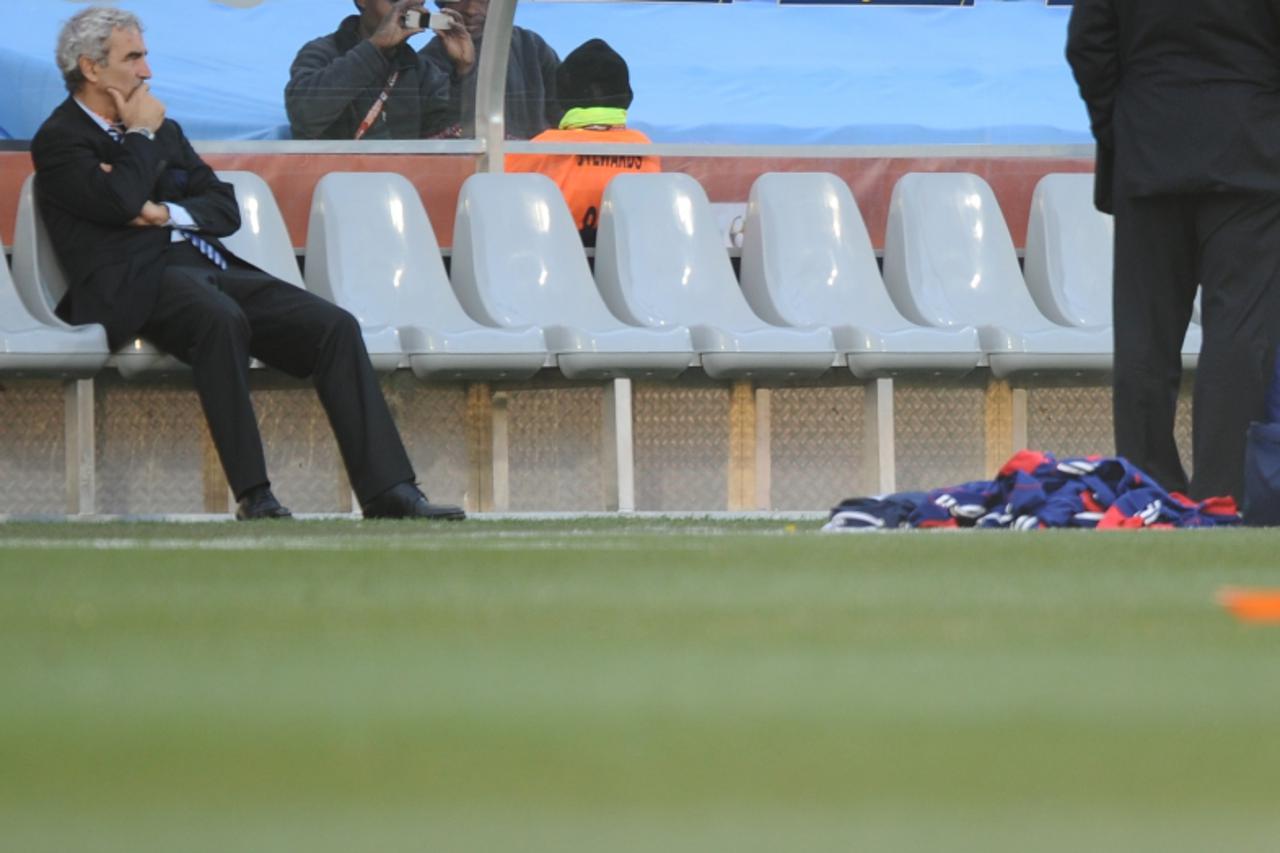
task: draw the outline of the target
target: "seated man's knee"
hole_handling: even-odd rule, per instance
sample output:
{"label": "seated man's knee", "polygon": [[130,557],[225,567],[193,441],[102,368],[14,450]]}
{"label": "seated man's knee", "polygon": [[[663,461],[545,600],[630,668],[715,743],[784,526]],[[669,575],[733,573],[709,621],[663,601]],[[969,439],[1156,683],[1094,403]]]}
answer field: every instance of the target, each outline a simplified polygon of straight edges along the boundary
{"label": "seated man's knee", "polygon": [[247,344],[251,336],[251,326],[246,314],[238,305],[229,301],[214,303],[204,312],[200,322],[199,336],[203,341],[230,340]]}
{"label": "seated man's knee", "polygon": [[328,336],[335,339],[361,339],[362,334],[360,324],[356,317],[346,310],[335,305],[327,318]]}

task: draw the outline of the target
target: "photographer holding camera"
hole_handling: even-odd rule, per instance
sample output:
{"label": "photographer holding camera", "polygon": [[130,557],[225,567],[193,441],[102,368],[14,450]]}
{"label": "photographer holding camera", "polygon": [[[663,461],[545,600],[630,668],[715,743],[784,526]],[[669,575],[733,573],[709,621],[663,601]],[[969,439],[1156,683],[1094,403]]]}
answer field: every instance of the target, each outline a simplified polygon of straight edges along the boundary
{"label": "photographer holding camera", "polygon": [[449,77],[423,62],[407,43],[409,38],[432,28],[449,53],[461,62],[474,62],[474,47],[457,12],[428,13],[420,0],[353,0],[360,14],[346,17],[335,32],[307,43],[296,55],[285,91],[285,104],[293,136],[298,139],[412,139],[436,135],[449,124]]}

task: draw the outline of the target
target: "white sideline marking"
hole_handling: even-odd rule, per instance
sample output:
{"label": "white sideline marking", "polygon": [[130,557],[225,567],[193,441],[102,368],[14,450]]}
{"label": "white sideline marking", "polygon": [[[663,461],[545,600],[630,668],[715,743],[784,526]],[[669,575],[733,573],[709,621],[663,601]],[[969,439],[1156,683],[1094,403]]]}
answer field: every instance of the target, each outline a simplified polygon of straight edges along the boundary
{"label": "white sideline marking", "polygon": [[696,527],[675,531],[656,528],[628,530],[565,530],[549,534],[544,531],[477,531],[438,537],[427,534],[407,535],[403,537],[348,537],[319,534],[312,536],[238,536],[204,539],[125,537],[13,537],[0,539],[0,550],[117,550],[184,551],[201,550],[224,551],[437,551],[467,549],[495,551],[572,550],[641,551],[653,549],[652,542],[632,540],[632,536],[659,535],[670,537],[663,548],[696,551],[713,547],[711,540],[729,535],[769,536],[794,535],[793,530],[732,530]]}
{"label": "white sideline marking", "polygon": [[[653,544],[634,538],[657,535],[671,538],[663,547],[689,551],[706,550],[716,538],[731,535],[768,536],[792,535],[798,532],[815,532],[827,514],[820,512],[703,512],[563,513],[491,513],[472,515],[467,522],[389,525],[367,533],[359,515],[315,513],[298,515],[298,520],[352,521],[353,529],[350,535],[332,527],[309,533],[303,525],[291,532],[271,527],[285,535],[254,535],[224,514],[179,514],[164,516],[17,517],[0,515],[0,535],[9,522],[44,522],[49,529],[70,533],[67,537],[1,535],[0,552],[21,550],[266,551],[314,551],[347,552],[371,550],[425,552],[466,549],[486,551],[598,550],[623,552],[651,549]],[[173,535],[157,537],[93,535],[95,527],[112,522],[159,522],[173,525],[173,534],[180,530],[212,530],[207,524],[218,521],[229,535],[183,538]],[[618,527],[547,530],[494,530],[493,522],[545,521],[568,522],[601,519],[628,520]],[[778,521],[777,529],[736,530],[715,525],[737,520]],[[663,523],[678,520],[706,523],[673,529]]]}
{"label": "white sideline marking", "polygon": [[[615,520],[703,520],[714,522],[745,520],[768,521],[827,521],[828,511],[684,511],[580,512],[497,512],[468,514],[467,527],[473,522],[544,521],[562,521],[610,519]],[[78,524],[95,524],[119,522],[157,522],[187,524],[230,523],[234,520],[229,514],[185,513],[163,514],[100,514],[88,516],[69,516],[57,514],[29,514],[0,513],[0,523],[32,522]],[[364,521],[358,513],[295,513],[295,519],[301,521]]]}
{"label": "white sideline marking", "polygon": [[[649,550],[653,545],[642,543],[595,541],[504,541],[496,540],[478,541],[455,537],[447,539],[408,539],[401,541],[380,539],[350,540],[327,538],[236,537],[213,540],[124,538],[14,539],[0,541],[0,550],[131,550],[176,551],[208,550],[215,551],[425,551],[457,550],[461,548],[506,551],[555,550],[603,550],[630,551]],[[690,543],[684,547],[693,548],[697,543]]]}

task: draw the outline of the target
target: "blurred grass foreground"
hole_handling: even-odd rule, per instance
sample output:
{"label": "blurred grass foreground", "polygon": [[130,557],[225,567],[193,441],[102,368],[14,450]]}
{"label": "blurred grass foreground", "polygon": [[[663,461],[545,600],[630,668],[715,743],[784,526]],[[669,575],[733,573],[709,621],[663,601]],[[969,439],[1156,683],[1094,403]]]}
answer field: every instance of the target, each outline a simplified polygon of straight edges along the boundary
{"label": "blurred grass foreground", "polygon": [[0,849],[14,851],[286,851],[1275,850],[1280,842],[1280,627],[1238,625],[1213,599],[1223,585],[1280,586],[1274,538],[1263,530],[1131,534],[1069,532],[819,536],[809,524],[642,520],[471,522],[442,528],[387,523],[303,522],[284,525],[61,524],[0,526]]}

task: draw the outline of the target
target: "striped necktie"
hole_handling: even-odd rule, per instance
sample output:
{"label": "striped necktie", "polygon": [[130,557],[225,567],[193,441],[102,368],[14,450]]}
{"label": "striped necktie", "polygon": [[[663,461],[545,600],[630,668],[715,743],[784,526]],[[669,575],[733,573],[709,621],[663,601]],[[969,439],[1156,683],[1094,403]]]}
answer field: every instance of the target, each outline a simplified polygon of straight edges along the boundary
{"label": "striped necktie", "polygon": [[228,264],[223,256],[212,243],[204,239],[194,232],[183,229],[176,229],[180,235],[220,269],[224,271],[228,270]]}
{"label": "striped necktie", "polygon": [[[194,232],[178,228],[174,228],[177,232],[203,255],[219,268],[224,271],[228,269],[228,263],[214,245]],[[107,126],[106,131],[116,142],[120,143],[124,141],[125,130],[122,125],[112,124]]]}

